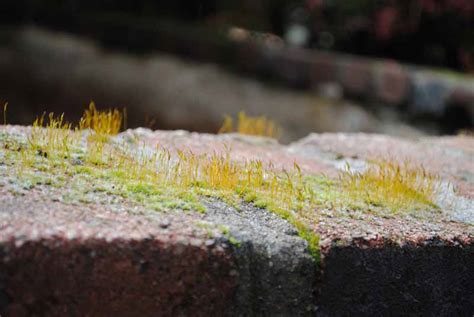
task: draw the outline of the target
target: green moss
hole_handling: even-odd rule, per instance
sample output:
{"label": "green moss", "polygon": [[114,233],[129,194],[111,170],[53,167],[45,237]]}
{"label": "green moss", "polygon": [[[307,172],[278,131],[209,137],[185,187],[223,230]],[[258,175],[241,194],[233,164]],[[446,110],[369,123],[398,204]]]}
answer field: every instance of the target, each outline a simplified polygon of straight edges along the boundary
{"label": "green moss", "polygon": [[379,210],[384,213],[395,214],[400,214],[418,212],[426,210],[433,211],[437,208],[432,200],[438,192],[439,188],[439,177],[426,171],[422,166],[412,166],[407,162],[402,164],[392,161],[383,160],[371,162],[365,170],[361,172],[352,172],[348,165],[345,171],[341,172],[337,188],[341,191],[333,194],[336,202],[359,209],[364,211],[372,209]]}
{"label": "green moss", "polygon": [[243,198],[244,201],[248,203],[251,203],[256,201],[257,199],[257,194],[255,193],[247,193]]}
{"label": "green moss", "polygon": [[301,224],[296,223],[295,226],[298,230],[299,234],[300,237],[308,242],[308,249],[311,255],[317,264],[321,263],[320,262],[319,240],[319,236],[306,226],[303,224],[299,225]]}
{"label": "green moss", "polygon": [[223,225],[219,225],[218,227],[221,232],[223,235],[227,235],[230,234],[230,230],[229,227]]}
{"label": "green moss", "polygon": [[235,237],[229,236],[228,239],[229,243],[235,247],[240,248],[241,246],[240,240],[239,242]]}
{"label": "green moss", "polygon": [[156,195],[161,195],[162,193],[163,192],[156,187],[151,184],[137,183],[132,183],[130,184],[126,184],[126,188],[127,192],[138,195],[145,195],[149,196]]}
{"label": "green moss", "polygon": [[[203,182],[195,184],[186,190],[165,186],[131,177],[124,170],[115,168],[106,164],[101,159],[101,164],[97,166],[97,160],[91,160],[86,157],[87,153],[81,149],[76,149],[70,155],[76,159],[65,159],[61,160],[56,157],[37,155],[30,155],[28,165],[18,166],[17,162],[22,162],[21,153],[9,151],[11,155],[8,164],[15,165],[19,168],[27,168],[21,174],[21,183],[24,188],[31,188],[37,186],[48,186],[63,187],[69,189],[62,196],[62,201],[68,203],[106,203],[109,195],[117,196],[156,211],[185,210],[201,212],[205,212],[205,208],[200,202],[198,196],[217,197],[238,208],[240,196],[246,202],[250,202],[259,208],[265,208],[276,213],[294,225],[299,231],[301,237],[307,241],[312,254],[317,258],[317,244],[318,238],[290,211],[272,202],[265,192],[255,192],[246,187],[239,187],[233,190],[218,190],[210,188]],[[220,225],[219,229],[232,245],[239,247],[240,243],[236,238],[231,236],[228,228]],[[315,178],[307,178],[308,184],[312,182],[322,184],[323,180]],[[212,228],[209,228],[209,236],[212,236]],[[298,209],[304,208],[301,204]]]}
{"label": "green moss", "polygon": [[[430,178],[424,170],[414,174],[391,163],[382,165],[366,174],[343,174],[339,179],[333,180],[325,176],[303,176],[297,164],[292,172],[280,172],[258,161],[242,164],[231,161],[229,153],[201,156],[178,151],[175,162],[168,151],[158,150],[150,155],[147,151],[115,144],[108,138],[88,138],[84,141],[80,132],[74,132],[64,128],[62,118],[52,122],[60,128],[35,128],[40,136],[29,135],[26,142],[22,137],[0,134],[1,148],[5,149],[4,161],[23,188],[33,188],[37,186],[57,187],[67,189],[62,201],[88,203],[107,203],[113,197],[141,205],[152,210],[164,212],[174,210],[205,212],[205,208],[199,200],[203,197],[217,197],[238,210],[242,202],[251,203],[258,208],[264,208],[278,215],[296,227],[300,236],[308,242],[308,247],[315,260],[319,259],[318,249],[319,239],[313,228],[317,222],[317,208],[331,209],[344,208],[366,212],[376,212],[380,210],[388,210],[393,213],[398,212],[400,204],[407,209],[435,207],[430,198],[430,192],[423,184],[424,179],[434,184],[436,178]],[[230,237],[227,229],[225,234],[231,244],[239,242]],[[385,195],[389,188],[395,195]],[[400,177],[408,181],[398,182]],[[399,192],[405,196],[395,197]],[[417,186],[407,186],[416,182]]]}
{"label": "green moss", "polygon": [[231,235],[229,227],[222,225],[218,225],[218,228],[222,234],[232,246],[239,248],[241,246],[241,242],[236,238]]}
{"label": "green moss", "polygon": [[314,221],[314,219],[309,219],[299,218],[297,214],[287,210],[278,207],[273,204],[266,204],[267,209],[277,214],[282,218],[286,220],[296,228],[299,236],[303,239],[307,241],[310,254],[314,259],[317,264],[320,260],[319,243],[319,235],[313,230],[309,224],[309,222]]}
{"label": "green moss", "polygon": [[253,203],[255,207],[263,209],[267,208],[269,204],[267,201],[263,200],[255,200],[257,201],[253,201],[255,202]]}
{"label": "green moss", "polygon": [[207,231],[207,238],[209,239],[213,239],[215,236],[215,231],[219,231],[219,228],[220,226],[213,223],[206,222],[200,221],[198,221],[194,224],[198,227],[203,229]]}
{"label": "green moss", "polygon": [[[166,211],[179,209],[184,210],[193,210],[199,212],[205,212],[204,208],[195,194],[191,192],[176,191],[170,188],[164,188],[151,183],[141,182],[127,178],[125,173],[106,166],[97,166],[90,162],[79,165],[74,165],[72,160],[60,160],[39,155],[31,156],[29,165],[17,163],[22,161],[21,153],[9,150],[5,163],[15,168],[11,171],[16,177],[12,178],[21,188],[30,189],[40,186],[65,189],[68,193],[62,194],[62,201],[69,203],[107,203],[107,196],[118,196],[151,209],[159,211]],[[83,160],[84,152],[78,151],[74,155]],[[22,194],[21,191],[12,189],[13,194]]]}

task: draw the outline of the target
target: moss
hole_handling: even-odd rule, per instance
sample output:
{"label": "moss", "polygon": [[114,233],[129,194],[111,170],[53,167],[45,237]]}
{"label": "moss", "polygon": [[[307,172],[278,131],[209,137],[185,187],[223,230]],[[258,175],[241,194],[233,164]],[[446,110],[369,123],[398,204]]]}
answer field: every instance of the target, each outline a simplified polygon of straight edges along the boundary
{"label": "moss", "polygon": [[213,239],[215,236],[215,231],[219,231],[219,229],[220,225],[217,225],[213,223],[206,222],[200,221],[198,221],[194,224],[198,227],[203,229],[207,231],[207,238],[209,239]]}
{"label": "moss", "polygon": [[138,183],[133,183],[131,184],[126,184],[126,190],[130,193],[131,193],[139,195],[143,194],[148,196],[157,195],[161,195],[162,191],[157,188],[157,187],[150,184]]}
{"label": "moss", "polygon": [[346,170],[340,173],[338,185],[342,190],[340,193],[334,196],[342,203],[357,209],[368,210],[372,208],[388,211],[393,214],[412,212],[429,209],[437,209],[437,207],[432,201],[439,189],[439,177],[426,171],[422,166],[411,166],[409,162],[400,164],[394,161],[390,161],[385,160],[371,162],[367,169],[362,172],[351,172],[348,165]]}
{"label": "moss", "polygon": [[[244,201],[248,203],[251,203],[256,201],[257,199],[257,194],[255,193],[247,193],[243,198]],[[239,194],[239,192],[236,193]]]}
{"label": "moss", "polygon": [[226,116],[222,125],[218,133],[228,133],[235,132],[241,134],[261,136],[269,137],[274,138],[278,137],[280,128],[276,125],[274,121],[269,119],[264,116],[256,117],[252,117],[247,115],[243,111],[238,114],[238,118],[237,123],[234,128],[234,121],[232,117]]}
{"label": "moss", "polygon": [[303,239],[307,241],[308,245],[308,249],[310,254],[318,265],[320,262],[319,241],[319,235],[318,235],[309,229],[304,225],[295,224],[295,226],[298,230],[299,236]]}
{"label": "moss", "polygon": [[224,237],[227,239],[228,243],[237,248],[240,248],[241,246],[241,242],[236,238],[231,235],[229,227],[222,225],[218,225],[218,228]]}
{"label": "moss", "polygon": [[254,206],[258,208],[264,209],[268,207],[269,205],[269,203],[267,201],[263,200],[258,200],[254,202]]}
{"label": "moss", "polygon": [[229,243],[235,247],[240,248],[241,246],[240,240],[239,242],[235,237],[231,236],[229,236],[228,239]]}
{"label": "moss", "polygon": [[[373,213],[386,209],[392,214],[437,207],[432,203],[437,178],[421,168],[414,169],[388,161],[376,163],[363,173],[352,173],[349,168],[341,173],[338,179],[334,180],[324,175],[305,177],[296,162],[292,171],[282,171],[260,161],[238,163],[230,159],[230,149],[223,153],[215,153],[208,155],[196,155],[190,151],[177,151],[173,154],[164,148],[153,151],[139,144],[114,143],[110,137],[117,133],[122,125],[122,115],[118,110],[98,111],[92,103],[77,127],[64,121],[63,116],[45,115],[38,118],[26,138],[5,133],[0,134],[1,147],[5,149],[4,160],[19,184],[26,188],[32,188],[36,186],[61,187],[67,189],[62,201],[88,203],[107,203],[111,196],[145,206],[151,210],[162,211],[176,210],[206,212],[199,197],[216,197],[238,209],[242,201],[253,204],[256,208],[264,208],[278,215],[296,227],[301,237],[307,241],[310,252],[318,260],[319,237],[313,229],[318,220],[318,208],[336,209],[345,208]],[[257,124],[259,130],[269,132],[268,122],[259,117],[257,121],[241,114],[242,127],[252,128]]]}
{"label": "moss", "polygon": [[229,227],[223,225],[219,225],[218,227],[221,232],[223,235],[227,235],[230,234],[230,230]]}

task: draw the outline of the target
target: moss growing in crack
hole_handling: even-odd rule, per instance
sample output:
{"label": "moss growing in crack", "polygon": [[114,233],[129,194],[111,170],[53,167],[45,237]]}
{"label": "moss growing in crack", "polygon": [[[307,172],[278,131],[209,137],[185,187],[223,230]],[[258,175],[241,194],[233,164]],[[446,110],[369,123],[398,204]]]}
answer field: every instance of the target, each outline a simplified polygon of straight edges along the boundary
{"label": "moss growing in crack", "polygon": [[306,225],[300,222],[298,222],[294,224],[296,228],[298,231],[299,235],[302,239],[306,240],[308,244],[308,248],[309,252],[316,262],[318,265],[320,262],[319,241],[319,236],[315,234],[310,230],[308,228]]}

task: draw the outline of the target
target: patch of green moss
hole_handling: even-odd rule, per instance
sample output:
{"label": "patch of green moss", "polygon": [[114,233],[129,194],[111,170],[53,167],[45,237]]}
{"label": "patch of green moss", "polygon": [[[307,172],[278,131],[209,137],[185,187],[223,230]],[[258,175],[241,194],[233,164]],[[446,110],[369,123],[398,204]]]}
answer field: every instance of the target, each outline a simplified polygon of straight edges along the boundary
{"label": "patch of green moss", "polygon": [[[154,184],[128,179],[123,171],[113,169],[106,166],[97,166],[90,162],[82,165],[75,165],[72,160],[60,160],[56,158],[48,158],[41,155],[34,156],[27,165],[18,163],[22,161],[21,153],[15,151],[7,150],[9,155],[5,157],[5,164],[12,167],[12,179],[20,188],[29,189],[44,186],[55,188],[67,189],[67,193],[63,195],[63,201],[69,203],[100,203],[105,201],[106,196],[115,195],[157,211],[166,211],[179,209],[202,212],[206,211],[195,194],[191,192],[177,191],[171,188],[161,187]],[[83,152],[77,151],[74,155],[83,160]],[[20,192],[13,187],[13,193],[20,194]],[[1,141],[6,139],[3,134]]]}
{"label": "patch of green moss", "polygon": [[258,200],[254,201],[253,205],[258,208],[264,209],[268,207],[268,205],[269,205],[267,201],[263,200]]}
{"label": "patch of green moss", "polygon": [[311,255],[317,264],[321,263],[320,262],[319,238],[320,237],[305,225],[301,223],[297,222],[293,223],[298,230],[298,232],[300,237],[308,242],[308,249]]}
{"label": "patch of green moss", "polygon": [[247,193],[243,198],[244,201],[248,203],[251,203],[256,201],[257,199],[257,194],[255,193]]}
{"label": "patch of green moss", "polygon": [[[318,250],[319,238],[313,229],[317,221],[317,208],[335,209],[340,208],[370,212],[387,209],[391,212],[402,203],[401,207],[413,209],[419,207],[434,206],[429,199],[430,190],[426,190],[423,181],[427,180],[434,184],[436,178],[429,178],[424,170],[412,173],[392,163],[382,164],[365,174],[344,173],[339,179],[333,180],[325,176],[303,176],[297,163],[293,172],[277,171],[259,161],[240,164],[232,162],[229,153],[200,156],[178,150],[175,163],[168,152],[158,150],[150,155],[145,149],[127,148],[113,144],[110,138],[81,138],[81,132],[73,132],[61,119],[52,119],[53,127],[43,129],[42,125],[33,127],[41,137],[30,135],[26,141],[10,135],[0,134],[0,143],[5,150],[4,160],[24,188],[44,187],[68,188],[63,201],[87,203],[107,203],[112,196],[141,205],[156,211],[167,211],[176,210],[206,212],[199,197],[215,197],[238,209],[242,202],[252,203],[256,208],[264,208],[278,215],[296,227],[301,237],[307,241],[312,255],[319,260]],[[395,201],[384,194],[399,179],[398,175],[409,181],[400,182],[393,192],[406,195]],[[408,182],[417,183],[416,187],[405,186]],[[403,197],[411,198],[406,204]]]}
{"label": "patch of green moss", "polygon": [[229,227],[222,225],[218,225],[218,228],[222,234],[233,247],[240,248],[241,246],[241,242],[236,238],[231,235]]}
{"label": "patch of green moss", "polygon": [[194,224],[198,227],[203,229],[207,231],[207,238],[209,239],[213,239],[215,236],[215,231],[219,231],[219,228],[220,226],[213,223],[206,222],[202,221],[198,221]]}
{"label": "patch of green moss", "polygon": [[219,225],[218,227],[221,232],[223,235],[227,235],[230,234],[230,230],[229,227],[223,225]]}
{"label": "patch of green moss", "polygon": [[240,240],[239,242],[235,237],[231,236],[229,236],[228,239],[229,243],[235,247],[238,248],[242,247],[241,246]]}

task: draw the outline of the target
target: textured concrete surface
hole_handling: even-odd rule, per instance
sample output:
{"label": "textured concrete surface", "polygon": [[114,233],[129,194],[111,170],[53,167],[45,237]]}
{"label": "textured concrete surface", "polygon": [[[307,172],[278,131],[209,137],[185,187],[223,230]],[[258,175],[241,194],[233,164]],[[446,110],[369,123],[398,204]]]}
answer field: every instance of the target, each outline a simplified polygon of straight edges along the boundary
{"label": "textured concrete surface", "polygon": [[312,229],[320,235],[321,262],[317,265],[309,255],[306,243],[292,226],[268,211],[244,204],[239,211],[216,199],[203,200],[207,210],[204,214],[182,211],[159,213],[122,199],[72,204],[60,199],[68,189],[40,185],[33,188],[13,188],[14,180],[5,166],[0,163],[0,313],[6,316],[49,315],[116,315],[131,316],[222,315],[245,316],[252,315],[311,316],[366,315],[407,315],[470,316],[474,313],[474,259],[473,240],[474,236],[472,198],[474,179],[473,150],[474,138],[465,136],[411,140],[364,134],[333,134],[313,135],[285,147],[270,139],[231,135],[209,135],[177,131],[169,132],[140,129],[122,133],[118,138],[127,141],[137,137],[151,148],[160,145],[172,149],[191,149],[196,153],[205,153],[231,146],[234,160],[257,159],[274,162],[277,167],[291,167],[296,160],[307,174],[324,172],[333,177],[346,161],[363,166],[366,160],[382,156],[422,163],[431,171],[438,172],[444,181],[453,183],[458,191],[439,194],[454,203],[446,204],[440,213],[390,217],[350,210],[315,210],[319,219]]}
{"label": "textured concrete surface", "polygon": [[335,248],[326,254],[320,286],[318,300],[320,304],[319,316],[339,316],[360,315],[369,316],[392,315],[404,316],[408,315],[427,316],[471,316],[474,310],[473,279],[474,249],[472,245],[464,246],[447,246],[436,240],[428,242],[426,246],[403,246],[388,244],[378,248],[368,247],[354,247]]}
{"label": "textured concrete surface", "polygon": [[[306,243],[287,222],[264,210],[247,206],[239,212],[218,201],[206,202],[207,211],[206,215],[177,213],[165,214],[144,210],[138,206],[125,206],[121,204],[73,206],[51,201],[38,192],[32,192],[20,198],[1,191],[0,196],[2,230],[0,234],[0,255],[2,262],[0,266],[1,292],[0,312],[8,316],[40,314],[53,316],[74,315],[92,315],[149,316],[158,314],[167,316],[186,315],[240,315],[305,313],[314,309],[313,289],[315,266],[306,249]],[[238,247],[228,241],[231,236],[239,242]],[[224,227],[230,232],[224,236],[220,229]]]}

